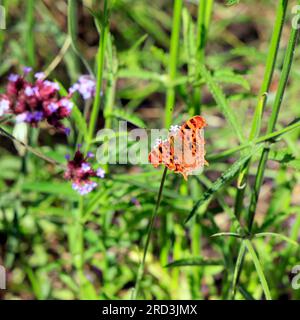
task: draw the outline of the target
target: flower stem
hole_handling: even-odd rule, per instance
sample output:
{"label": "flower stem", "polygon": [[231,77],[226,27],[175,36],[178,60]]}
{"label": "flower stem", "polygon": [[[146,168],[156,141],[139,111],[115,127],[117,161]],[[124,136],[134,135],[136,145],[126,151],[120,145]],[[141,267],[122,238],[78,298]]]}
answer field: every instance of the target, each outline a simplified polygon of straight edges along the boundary
{"label": "flower stem", "polygon": [[16,143],[17,143],[38,157],[54,165],[56,165],[60,167],[63,167],[64,170],[66,168],[61,165],[61,164],[50,158],[46,156],[40,152],[31,147],[22,141],[21,141],[13,136],[13,135],[7,132],[7,131],[0,127],[0,135],[4,136]]}
{"label": "flower stem", "polygon": [[[178,53],[180,34],[181,12],[183,0],[174,0],[174,9],[173,18],[172,31],[170,49],[170,53],[169,76],[169,81],[171,82],[175,80],[176,75],[177,71],[178,57]],[[165,128],[169,128],[172,122],[172,116],[174,107],[175,99],[175,88],[172,86],[167,89],[167,93],[165,109]]]}
{"label": "flower stem", "polygon": [[[206,0],[204,1],[200,0],[198,6],[197,29],[197,58],[198,62],[204,64],[205,54],[205,48],[207,40],[209,25],[210,25],[214,0]],[[201,86],[194,89],[193,92],[193,107],[192,112],[193,112],[192,116],[198,114],[200,114],[201,110]]]}
{"label": "flower stem", "polygon": [[71,44],[74,51],[77,56],[82,62],[85,67],[91,76],[93,76],[94,75],[92,70],[89,64],[81,53],[79,49],[76,41],[77,35],[77,24],[76,26],[77,18],[77,9],[78,1],[76,0],[68,0],[68,33],[71,39]]}
{"label": "flower stem", "polygon": [[[172,29],[170,49],[170,58],[168,76],[170,84],[171,83],[176,80],[177,69],[178,63],[178,55],[180,35],[180,29],[182,10],[183,0],[174,0],[173,18]],[[162,218],[161,227],[161,240],[164,245],[162,246],[160,254],[160,258],[161,264],[166,264],[168,255],[170,250],[170,247],[168,239],[168,227],[171,227],[167,216]],[[165,112],[165,128],[169,128],[172,122],[172,119],[175,102],[175,86],[169,86],[166,93]]]}
{"label": "flower stem", "polygon": [[161,181],[158,195],[155,208],[153,212],[149,222],[147,234],[146,241],[144,248],[142,260],[139,266],[136,282],[134,290],[132,296],[132,300],[136,300],[138,295],[141,281],[144,273],[145,263],[150,242],[153,228],[157,215],[159,207],[161,202],[162,194],[166,177],[167,171],[167,166],[164,170]]}

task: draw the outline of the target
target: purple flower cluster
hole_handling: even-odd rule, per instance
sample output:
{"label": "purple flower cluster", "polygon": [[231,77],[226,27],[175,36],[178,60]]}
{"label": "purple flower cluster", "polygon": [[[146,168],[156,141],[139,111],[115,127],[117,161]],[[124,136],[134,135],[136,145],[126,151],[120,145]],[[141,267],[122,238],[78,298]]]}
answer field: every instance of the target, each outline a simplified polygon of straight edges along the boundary
{"label": "purple flower cluster", "polygon": [[80,145],[77,151],[73,159],[71,161],[69,156],[66,157],[68,161],[67,169],[64,175],[65,179],[72,181],[72,188],[76,191],[81,195],[84,195],[89,193],[96,188],[98,184],[90,179],[94,177],[105,178],[105,171],[101,168],[94,170],[91,165],[90,160],[95,156],[89,152],[86,157],[80,150]]}
{"label": "purple flower cluster", "polygon": [[26,76],[31,72],[31,68],[25,66],[23,75],[11,74],[8,78],[8,82],[6,92],[0,96],[0,117],[7,113],[14,114],[17,122],[24,122],[28,123],[32,126],[37,126],[39,122],[46,120],[51,125],[68,133],[68,129],[64,127],[61,121],[69,116],[72,110],[73,104],[70,100],[71,94],[66,97],[60,98],[58,94],[59,89],[59,85],[56,83],[45,79],[45,75],[42,73],[35,73],[35,82],[30,82],[26,80]]}
{"label": "purple flower cluster", "polygon": [[96,88],[96,84],[95,79],[88,75],[82,75],[79,79],[69,90],[70,94],[72,94],[77,91],[78,91],[84,100],[87,100],[93,98],[95,95]]}

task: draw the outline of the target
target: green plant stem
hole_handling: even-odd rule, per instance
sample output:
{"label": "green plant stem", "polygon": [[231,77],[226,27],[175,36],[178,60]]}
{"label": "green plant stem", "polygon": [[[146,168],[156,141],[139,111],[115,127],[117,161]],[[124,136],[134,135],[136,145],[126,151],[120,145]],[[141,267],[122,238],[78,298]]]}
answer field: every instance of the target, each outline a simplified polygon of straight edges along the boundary
{"label": "green plant stem", "polygon": [[214,0],[200,0],[199,3],[198,7],[197,28],[197,43],[198,59],[201,59],[201,62],[204,57],[204,51],[207,40],[208,30],[211,18],[212,11]]}
{"label": "green plant stem", "polygon": [[83,198],[84,197],[80,196],[79,201],[79,206],[78,208],[79,214],[76,220],[77,228],[77,234],[76,241],[78,241],[77,246],[78,244],[78,261],[76,264],[78,274],[79,284],[80,297],[84,300],[84,291],[83,289],[85,281],[84,270],[84,237],[83,232],[84,232],[83,228],[82,219],[84,212],[84,205]]}
{"label": "green plant stem", "polygon": [[136,282],[132,297],[133,300],[136,300],[138,295],[141,281],[144,273],[145,263],[148,251],[151,238],[151,236],[153,228],[157,215],[161,201],[164,185],[167,173],[167,167],[166,167],[163,172],[157,199],[155,208],[151,217],[149,223],[147,234],[146,242],[144,247],[142,260],[139,266]]}
{"label": "green plant stem", "polygon": [[273,140],[277,139],[283,135],[292,131],[300,127],[300,121],[298,121],[286,127],[285,128],[271,133],[260,137],[254,140],[238,146],[227,150],[221,153],[219,153],[215,155],[211,155],[206,158],[210,161],[214,161],[228,157],[235,153],[240,151],[244,151],[245,149],[250,148],[257,144],[270,142],[271,144],[272,140]]}
{"label": "green plant stem", "polygon": [[35,4],[34,0],[28,0],[26,3],[26,27],[24,35],[25,44],[27,51],[27,62],[30,66],[34,68],[35,66],[36,59],[35,58],[35,44],[34,37],[35,33],[33,29],[34,29],[34,14]]}
{"label": "green plant stem", "polygon": [[[170,53],[169,76],[169,81],[172,82],[175,80],[177,71],[178,59],[178,52],[180,35],[181,13],[182,6],[183,2],[182,0],[174,0],[174,11],[173,16],[172,31],[170,49]],[[175,101],[175,91],[174,87],[169,87],[167,90],[166,102],[165,107],[165,128],[169,128],[172,122],[172,118]]]}
{"label": "green plant stem", "polygon": [[[268,123],[267,134],[269,134],[273,132],[276,124],[280,109],[284,93],[287,83],[293,59],[299,30],[292,29],[290,37],[288,46],[286,50],[283,67],[277,92],[271,116]],[[258,199],[264,176],[264,174],[269,153],[269,146],[263,149],[259,163],[255,180],[253,191],[251,198],[250,203],[248,214],[248,228],[249,232],[251,232],[255,216],[257,204]],[[243,260],[240,265],[241,270],[243,266]],[[239,274],[242,272],[240,270]],[[238,278],[236,284],[239,280]]]}
{"label": "green plant stem", "polygon": [[244,240],[245,245],[251,256],[253,261],[259,278],[264,292],[265,296],[267,300],[272,300],[270,292],[267,281],[263,272],[263,270],[260,262],[256,254],[252,244],[250,240],[246,239],[248,240]]}
{"label": "green plant stem", "polygon": [[27,150],[32,153],[36,156],[52,164],[60,167],[64,169],[66,168],[61,165],[61,164],[55,161],[55,160],[48,157],[43,154],[30,146],[22,141],[19,140],[2,128],[0,126],[0,135],[4,136],[9,139],[18,144]]}
{"label": "green plant stem", "polygon": [[108,0],[104,0],[104,5],[103,18],[101,32],[98,51],[96,59],[97,65],[97,79],[95,97],[94,102],[92,108],[90,121],[89,125],[88,140],[88,146],[93,138],[94,132],[96,128],[96,125],[99,113],[101,100],[101,91],[103,80],[104,63],[105,57],[105,52],[108,34],[109,30],[108,11]]}
{"label": "green plant stem", "polygon": [[[180,34],[180,30],[183,0],[175,0],[174,2],[173,15],[172,30],[170,48],[170,58],[168,74],[168,78],[169,83],[173,83],[176,78],[178,62],[178,57]],[[170,249],[169,240],[169,233],[168,229],[171,229],[170,222],[171,224],[170,217],[166,216],[162,218],[161,229],[161,240],[164,244],[161,249],[160,258],[162,266],[166,264]],[[165,128],[169,128],[172,123],[172,119],[175,102],[175,90],[174,86],[168,85],[166,94],[165,111]]]}
{"label": "green plant stem", "polygon": [[82,62],[85,67],[91,76],[93,76],[93,72],[89,64],[83,56],[80,51],[78,47],[76,39],[77,37],[77,24],[76,26],[77,20],[77,7],[78,1],[76,0],[68,0],[68,32],[71,39],[71,44],[73,49],[75,53]]}
{"label": "green plant stem", "polygon": [[[283,67],[275,100],[271,115],[269,119],[267,130],[267,134],[271,134],[274,130],[278,117],[284,94],[288,80],[292,64],[299,31],[300,30],[292,28],[291,34],[285,56],[284,61]],[[252,228],[256,210],[256,208],[260,190],[262,185],[264,174],[269,153],[269,148],[265,147],[263,151],[260,159],[256,177],[254,185],[254,189],[252,195],[249,209],[249,213],[248,228],[250,232]]]}
{"label": "green plant stem", "polygon": [[[210,24],[214,0],[200,0],[198,6],[197,29],[197,58],[198,62],[204,64],[205,54],[205,48],[207,40],[209,26]],[[193,115],[200,114],[201,110],[200,105],[201,107],[201,85],[199,88],[195,88],[193,92],[193,104],[194,106],[193,111]]]}
{"label": "green plant stem", "polygon": [[[252,140],[258,136],[261,128],[261,121],[263,116],[263,112],[267,101],[267,96],[273,76],[276,62],[283,28],[285,19],[288,0],[280,0],[278,5],[277,10],[274,28],[272,36],[268,55],[266,63],[266,67],[263,81],[260,90],[259,97],[255,111],[253,119],[250,133],[249,140]],[[243,207],[243,201],[246,188],[247,184],[247,178],[250,166],[251,160],[250,158],[245,165],[241,170],[237,180],[238,182],[238,186],[235,204],[235,213],[238,219],[239,218]]]}
{"label": "green plant stem", "polygon": [[231,298],[234,300],[236,292],[237,285],[240,277],[241,270],[241,264],[243,263],[246,252],[246,249],[244,241],[242,241],[240,246],[239,251],[235,265],[235,266],[232,283],[231,294]]}
{"label": "green plant stem", "polygon": [[[262,119],[267,100],[267,96],[273,76],[276,62],[285,19],[288,0],[280,0],[277,9],[276,17],[268,54],[266,63],[266,67],[263,81],[260,90],[258,102],[256,106],[249,137],[250,141],[256,137],[260,133]],[[244,206],[244,198],[247,185],[247,179],[250,169],[251,157],[245,164],[241,170],[237,179],[237,193],[236,195],[234,212],[238,220],[239,219]],[[244,255],[243,254],[242,259],[236,267],[238,269],[236,272],[237,277],[232,285],[233,299],[236,291],[236,285],[238,284],[244,259]]]}

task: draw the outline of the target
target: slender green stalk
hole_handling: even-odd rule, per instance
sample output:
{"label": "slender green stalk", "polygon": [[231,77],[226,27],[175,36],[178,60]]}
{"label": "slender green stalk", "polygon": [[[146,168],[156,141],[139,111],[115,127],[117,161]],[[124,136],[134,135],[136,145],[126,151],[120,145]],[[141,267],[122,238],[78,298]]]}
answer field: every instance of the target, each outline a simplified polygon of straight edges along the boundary
{"label": "slender green stalk", "polygon": [[238,255],[235,266],[233,278],[232,283],[231,294],[231,298],[234,300],[236,292],[237,284],[240,277],[241,270],[241,264],[243,263],[246,252],[246,249],[244,241],[242,241],[240,247]]}
{"label": "slender green stalk", "polygon": [[[293,59],[296,44],[298,35],[298,30],[292,29],[287,50],[286,51],[283,68],[280,79],[279,86],[276,96],[270,119],[268,125],[267,134],[271,134],[274,130],[277,120],[288,79]],[[251,198],[248,214],[248,228],[249,232],[251,232],[255,215],[257,203],[264,176],[264,174],[269,153],[269,147],[265,147],[262,152],[258,167],[253,191]],[[243,260],[240,266],[241,270],[243,266]],[[239,279],[235,282],[238,283]],[[241,271],[240,269],[239,275]]]}
{"label": "slender green stalk", "polygon": [[25,44],[27,51],[27,59],[28,64],[32,67],[35,67],[35,61],[36,63],[35,54],[35,44],[34,37],[35,33],[33,29],[34,29],[34,12],[35,4],[34,0],[28,0],[26,3],[26,27],[24,35]]}
{"label": "slender green stalk", "polygon": [[84,212],[84,205],[83,198],[81,195],[79,198],[79,205],[78,209],[79,213],[75,222],[77,226],[77,235],[76,239],[78,248],[78,261],[74,260],[76,261],[76,265],[79,282],[79,291],[81,299],[84,299],[84,289],[83,291],[85,281],[86,281],[84,273],[84,237],[83,233],[84,233],[82,221],[81,222]]}
{"label": "slender green stalk", "polygon": [[[283,28],[285,19],[288,0],[280,0],[277,9],[275,23],[268,55],[266,63],[266,67],[263,81],[260,90],[258,102],[255,111],[252,123],[250,135],[248,140],[252,140],[258,136],[261,128],[261,121],[263,116],[263,112],[267,101],[267,96],[273,76],[276,62]],[[235,213],[238,219],[239,218],[243,207],[243,201],[246,188],[247,184],[247,178],[251,161],[250,159],[241,170],[237,180],[238,184],[237,194],[235,204]]]}
{"label": "slender green stalk", "polygon": [[256,254],[252,244],[250,240],[244,240],[245,245],[251,256],[253,261],[259,278],[264,292],[265,296],[267,300],[272,300],[270,292],[267,281],[263,272],[263,270],[260,262]]}
{"label": "slender green stalk", "polygon": [[[204,64],[206,42],[207,42],[208,31],[211,19],[212,11],[214,0],[200,0],[198,6],[197,29],[197,58],[198,62]],[[201,104],[201,87],[197,88],[193,91],[193,115],[200,114],[201,110],[200,106]]]}
{"label": "slender green stalk", "polygon": [[68,50],[71,44],[71,39],[69,35],[68,35],[60,51],[49,65],[44,72],[46,78],[47,77],[56,69],[56,68],[60,63],[64,57]]}
{"label": "slender green stalk", "polygon": [[[105,129],[112,129],[112,118],[113,120],[112,114],[114,107],[117,82],[118,61],[114,55],[114,50],[113,46],[112,37],[108,34],[107,45],[107,81],[105,93],[105,98],[106,96],[105,102],[104,109]],[[109,172],[109,168],[108,164],[104,164],[104,168],[107,174]],[[108,143],[102,145],[108,150],[110,144]]]}
{"label": "slender green stalk", "polygon": [[[176,79],[178,62],[178,57],[180,34],[180,30],[182,11],[183,0],[175,0],[174,3],[173,15],[172,30],[170,48],[170,56],[169,69],[168,74],[170,84]],[[161,233],[161,240],[164,244],[161,249],[160,257],[161,261],[161,264],[166,265],[168,257],[170,248],[169,243],[169,233],[168,229],[171,227],[170,222],[171,224],[170,217],[166,216],[162,218]],[[165,128],[169,128],[172,123],[172,118],[175,102],[175,90],[174,86],[168,86],[166,94],[165,111]]]}
{"label": "slender green stalk", "polygon": [[71,44],[73,49],[75,53],[79,58],[81,60],[85,67],[88,71],[90,75],[93,75],[93,72],[89,64],[83,56],[80,51],[78,47],[76,39],[77,37],[77,24],[76,26],[77,20],[77,7],[78,1],[76,0],[69,0],[68,3],[68,32],[71,39]]}
{"label": "slender green stalk", "polygon": [[132,299],[136,300],[138,295],[141,281],[144,273],[145,263],[150,242],[153,228],[157,215],[161,201],[163,189],[166,177],[167,172],[167,168],[166,166],[163,173],[159,190],[155,208],[149,222],[146,241],[144,248],[142,260],[139,266],[136,282],[134,292],[133,290]]}
{"label": "slender green stalk", "polygon": [[[288,0],[280,0],[277,9],[276,17],[274,27],[270,45],[266,63],[266,67],[263,81],[260,90],[258,102],[255,111],[253,118],[249,139],[251,140],[257,137],[259,133],[261,128],[261,124],[263,113],[267,100],[267,96],[273,76],[276,62],[285,19]],[[235,202],[235,206],[234,213],[239,220],[243,207],[245,192],[247,185],[247,179],[250,167],[251,157],[245,164],[241,170],[237,179],[237,192]],[[242,260],[236,268],[238,268],[237,273],[237,277],[234,281],[233,286],[233,298],[236,291],[236,284],[238,283],[241,270],[243,263],[244,256]]]}
{"label": "slender green stalk", "polygon": [[[291,34],[285,56],[283,67],[275,100],[271,115],[269,119],[267,130],[267,135],[273,132],[275,128],[283,98],[290,72],[292,64],[299,31],[300,30],[292,28]],[[249,214],[248,227],[249,231],[251,231],[253,224],[257,203],[264,176],[264,174],[269,153],[269,148],[265,147],[262,153],[260,160],[254,185],[254,189],[252,195],[249,210]]]}
{"label": "slender green stalk", "polygon": [[95,97],[94,102],[92,108],[90,121],[89,126],[88,141],[88,145],[92,141],[99,113],[101,100],[101,91],[103,80],[104,63],[106,46],[109,29],[108,12],[108,0],[104,0],[104,5],[103,18],[101,32],[98,51],[96,59],[97,65],[97,79]]}
{"label": "slender green stalk", "polygon": [[114,54],[114,50],[113,46],[112,37],[108,35],[107,44],[107,53],[108,59],[107,76],[106,97],[106,101],[104,109],[105,127],[105,128],[110,129],[112,128],[112,113],[114,105],[116,89],[117,76],[118,68],[118,62]]}
{"label": "slender green stalk", "polygon": [[204,51],[207,39],[209,25],[210,23],[212,11],[214,0],[200,0],[199,3],[198,8],[197,29],[197,44],[198,58],[202,60],[204,57]]}
{"label": "slender green stalk", "polygon": [[32,153],[36,156],[54,165],[56,165],[61,167],[63,166],[54,160],[46,156],[37,150],[33,148],[32,147],[16,138],[12,135],[2,128],[0,126],[0,135],[4,136],[8,138],[14,142],[18,144],[27,150]]}
{"label": "slender green stalk", "polygon": [[[172,82],[175,80],[177,71],[178,59],[178,52],[180,35],[181,13],[182,6],[183,0],[174,0],[174,11],[173,16],[172,31],[170,49],[170,53],[169,76],[169,81]],[[165,108],[165,128],[169,128],[172,122],[172,116],[174,107],[175,99],[175,91],[174,87],[169,87],[167,90],[167,94]]]}

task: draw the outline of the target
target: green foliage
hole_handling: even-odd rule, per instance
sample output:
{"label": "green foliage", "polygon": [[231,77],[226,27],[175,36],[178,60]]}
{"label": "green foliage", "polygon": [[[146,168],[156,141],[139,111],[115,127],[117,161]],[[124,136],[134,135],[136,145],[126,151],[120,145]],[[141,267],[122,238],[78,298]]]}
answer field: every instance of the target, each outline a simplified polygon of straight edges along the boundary
{"label": "green foliage", "polygon": [[[96,99],[84,102],[77,93],[72,98],[74,106],[68,125],[73,131],[68,138],[44,125],[39,128],[14,127],[12,117],[1,117],[0,125],[0,262],[9,272],[9,289],[4,294],[5,299],[177,299],[300,299],[299,290],[292,290],[289,275],[294,265],[299,264],[300,255],[299,246],[300,217],[299,202],[300,168],[299,133],[299,74],[297,67],[300,57],[296,42],[298,31],[288,29],[282,33],[283,24],[290,25],[288,1],[279,0],[277,10],[272,1],[263,1],[259,13],[255,1],[146,1],[126,0],[104,1],[56,1],[57,5],[47,5],[43,1],[7,2],[7,30],[0,30],[1,78],[1,93],[5,91],[6,76],[11,72],[20,72],[22,65],[31,65],[35,72],[46,70],[51,80],[59,82],[62,96],[66,96],[68,87],[82,74],[89,74],[96,79]],[[63,178],[66,154],[74,154],[78,143],[83,144],[82,150],[96,153],[104,138],[95,132],[102,128],[118,130],[118,120],[126,120],[129,128],[160,128],[181,122],[196,114],[204,116],[209,125],[205,128],[206,156],[209,163],[200,175],[190,176],[187,182],[178,174],[160,170],[148,165],[105,165],[106,176],[92,193],[81,198]],[[261,23],[261,11],[270,18]],[[117,139],[128,134],[121,131]]]}

